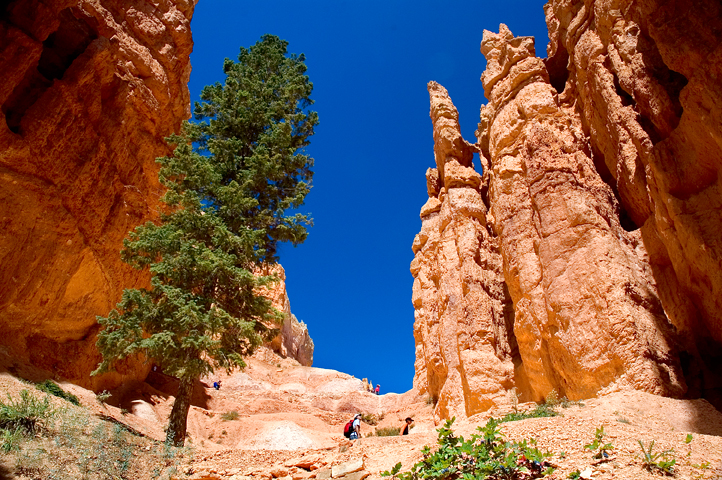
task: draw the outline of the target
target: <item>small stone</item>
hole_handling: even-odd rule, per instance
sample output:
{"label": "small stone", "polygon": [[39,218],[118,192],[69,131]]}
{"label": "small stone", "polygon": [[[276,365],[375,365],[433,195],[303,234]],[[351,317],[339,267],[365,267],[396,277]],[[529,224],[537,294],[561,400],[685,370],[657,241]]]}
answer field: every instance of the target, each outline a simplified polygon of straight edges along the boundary
{"label": "small stone", "polygon": [[364,463],[363,459],[357,459],[338,465],[332,467],[332,478],[338,478],[347,474],[359,471],[364,468]]}
{"label": "small stone", "polygon": [[370,475],[370,473],[364,470],[360,471],[356,472],[350,473],[342,477],[343,479],[344,480],[362,480]]}
{"label": "small stone", "polygon": [[332,477],[332,469],[330,468],[326,468],[322,469],[319,469],[315,471],[315,478],[319,480],[324,480],[328,479]]}

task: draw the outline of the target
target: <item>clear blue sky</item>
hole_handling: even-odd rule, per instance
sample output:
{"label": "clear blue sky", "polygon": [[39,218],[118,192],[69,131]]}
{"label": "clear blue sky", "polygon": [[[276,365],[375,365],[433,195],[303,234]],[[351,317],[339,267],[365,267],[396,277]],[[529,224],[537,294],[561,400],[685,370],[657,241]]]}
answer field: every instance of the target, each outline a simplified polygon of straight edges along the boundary
{"label": "clear blue sky", "polygon": [[459,111],[463,136],[473,142],[481,104],[486,103],[479,78],[486,64],[479,50],[483,29],[498,31],[499,23],[506,23],[515,35],[536,36],[537,56],[544,56],[548,40],[542,1],[454,1],[398,0],[374,1],[314,0],[307,2],[288,0],[199,0],[191,26],[195,44],[192,56],[191,99],[197,101],[202,86],[223,80],[222,63],[226,57],[236,60],[240,46],[251,46],[266,32],[289,41],[289,52],[305,54],[309,77],[314,84],[313,100],[321,121],[307,151],[315,158],[315,177],[305,206],[316,222],[306,242],[299,247],[283,246],[279,254],[287,275],[287,287],[293,313],[307,324],[315,345],[314,366],[339,370],[381,384],[382,392],[403,392],[411,388],[414,370],[413,308],[411,302],[412,278],[408,268],[413,256],[411,245],[420,228],[419,211],[427,198],[424,173],[428,167],[434,166],[432,132],[426,83],[433,79],[446,87]]}

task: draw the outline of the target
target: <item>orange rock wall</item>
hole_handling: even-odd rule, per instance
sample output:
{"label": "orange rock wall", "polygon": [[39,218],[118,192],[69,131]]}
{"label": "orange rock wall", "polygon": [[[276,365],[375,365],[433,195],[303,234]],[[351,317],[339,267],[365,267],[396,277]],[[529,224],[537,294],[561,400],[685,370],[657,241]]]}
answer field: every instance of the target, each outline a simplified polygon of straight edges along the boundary
{"label": "orange rock wall", "polygon": [[147,285],[147,278],[121,262],[118,254],[127,231],[155,216],[160,193],[155,158],[170,153],[162,139],[179,128],[181,120],[190,117],[189,81],[192,44],[189,26],[194,6],[193,0],[71,0],[16,0],[0,5],[0,277],[0,346],[21,362],[30,362],[91,389],[109,388],[129,378],[144,378],[148,367],[128,364],[116,373],[98,379],[87,376],[99,361],[94,346],[96,315],[107,315],[126,287]]}
{"label": "orange rock wall", "polygon": [[266,275],[273,273],[280,279],[270,288],[263,292],[263,295],[270,299],[274,307],[284,314],[284,318],[281,324],[273,328],[279,328],[279,333],[267,346],[282,357],[295,359],[303,366],[312,366],[313,360],[314,343],[309,334],[306,324],[295,317],[292,313],[285,283],[286,276],[285,271],[279,263],[268,270],[258,272]]}
{"label": "orange rock wall", "polygon": [[[571,398],[586,398],[612,384],[670,396],[705,396],[716,402],[722,376],[718,354],[722,331],[720,318],[722,201],[718,171],[722,166],[722,10],[719,3],[703,0],[692,5],[679,1],[551,1],[544,7],[551,37],[546,61],[535,57],[534,38],[514,37],[503,24],[498,34],[485,31],[481,49],[488,62],[481,81],[489,103],[482,108],[476,146],[482,158],[481,202],[489,207],[482,221],[486,234],[473,235],[453,225],[470,221],[468,212],[455,211],[442,222],[446,184],[422,209],[422,233],[414,240],[414,301],[417,350],[415,388],[435,398],[439,415],[464,411],[468,416],[509,400],[512,387],[525,400],[541,400],[553,390]],[[495,310],[472,300],[468,271],[478,268],[504,286]],[[431,103],[437,170],[443,172],[438,153],[466,143],[457,132],[449,141],[448,126],[438,124],[433,87]],[[471,345],[464,338],[488,335],[490,323],[498,327],[485,344]],[[514,364],[513,372],[499,369],[487,345],[494,345],[498,361]],[[470,263],[446,254],[442,238]],[[500,310],[510,303],[506,323],[500,321]],[[476,355],[488,360],[477,362],[464,360]],[[500,257],[500,265],[482,259]]]}

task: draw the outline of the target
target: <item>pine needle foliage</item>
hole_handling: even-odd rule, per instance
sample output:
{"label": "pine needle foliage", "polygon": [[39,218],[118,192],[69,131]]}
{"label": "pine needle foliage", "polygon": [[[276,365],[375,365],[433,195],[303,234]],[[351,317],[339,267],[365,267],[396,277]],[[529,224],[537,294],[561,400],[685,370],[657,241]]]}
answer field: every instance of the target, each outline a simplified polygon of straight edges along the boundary
{"label": "pine needle foliage", "polygon": [[259,292],[277,280],[276,276],[256,274],[260,266],[276,263],[279,242],[302,243],[312,219],[301,213],[287,215],[287,210],[301,207],[310,188],[313,160],[304,151],[318,121],[317,113],[310,111],[312,84],[307,77],[304,55],[287,54],[288,42],[266,34],[253,47],[240,49],[238,61],[224,60],[225,83],[206,86],[194,108],[195,123],[185,123],[181,133],[166,140],[176,146],[172,156],[157,159],[160,167],[159,180],[168,189],[161,201],[166,205],[158,222],[149,222],[130,231],[120,255],[123,261],[137,268],[151,271],[151,289],[126,289],[117,307],[105,318],[97,318],[103,328],[96,343],[104,358],[95,373],[109,371],[116,361],[142,352],[162,365],[164,372],[181,380],[169,425],[166,441],[182,446],[194,380],[219,368],[245,367],[244,358],[274,332],[272,328],[282,317]]}

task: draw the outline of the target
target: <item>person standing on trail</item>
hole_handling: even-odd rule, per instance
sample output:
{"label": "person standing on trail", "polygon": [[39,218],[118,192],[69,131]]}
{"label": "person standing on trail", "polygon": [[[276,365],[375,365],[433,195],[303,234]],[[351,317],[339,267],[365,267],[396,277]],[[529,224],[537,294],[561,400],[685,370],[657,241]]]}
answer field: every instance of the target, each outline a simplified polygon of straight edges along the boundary
{"label": "person standing on trail", "polygon": [[348,438],[351,440],[359,439],[360,437],[360,427],[361,417],[362,417],[361,413],[357,413],[355,417],[352,426],[352,430],[353,430],[350,437]]}
{"label": "person standing on trail", "polygon": [[403,426],[401,429],[401,431],[400,435],[408,435],[411,424],[412,426],[413,420],[411,417],[407,417]]}
{"label": "person standing on trail", "polygon": [[377,384],[375,388],[374,393],[377,395],[379,395],[380,391],[380,384]]}

